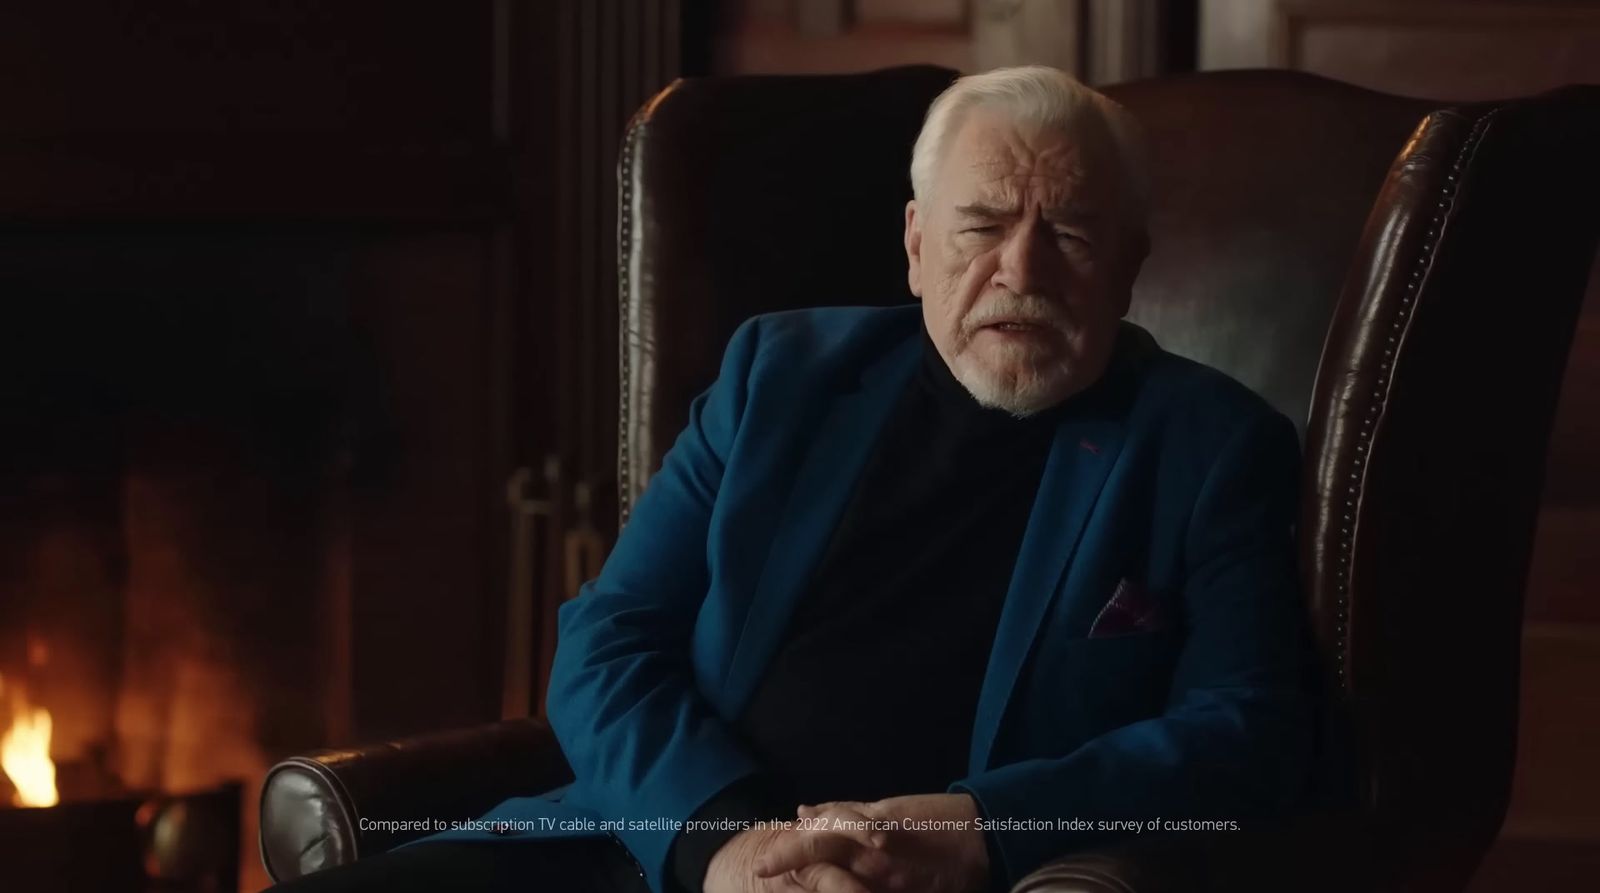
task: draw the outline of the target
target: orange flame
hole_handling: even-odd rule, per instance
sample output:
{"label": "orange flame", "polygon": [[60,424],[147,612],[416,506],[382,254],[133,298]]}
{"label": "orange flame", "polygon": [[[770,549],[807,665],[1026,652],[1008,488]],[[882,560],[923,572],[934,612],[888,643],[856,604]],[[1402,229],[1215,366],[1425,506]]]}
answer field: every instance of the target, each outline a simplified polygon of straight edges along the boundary
{"label": "orange flame", "polygon": [[13,714],[11,727],[0,738],[0,763],[15,788],[14,803],[19,806],[49,807],[60,802],[55,781],[55,767],[49,756],[52,727],[51,716],[47,710],[29,706],[19,687],[15,687],[17,706]]}

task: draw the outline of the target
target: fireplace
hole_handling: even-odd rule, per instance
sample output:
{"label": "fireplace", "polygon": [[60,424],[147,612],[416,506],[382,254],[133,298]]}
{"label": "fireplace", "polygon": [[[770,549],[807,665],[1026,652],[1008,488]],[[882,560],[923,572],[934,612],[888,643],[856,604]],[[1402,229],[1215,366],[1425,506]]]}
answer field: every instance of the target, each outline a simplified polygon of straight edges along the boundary
{"label": "fireplace", "polygon": [[[0,809],[0,846],[8,885],[27,890],[104,891],[231,891],[239,887],[239,849],[241,785],[232,782],[212,789],[181,794],[150,792],[91,796],[46,807]],[[250,891],[261,886],[247,881]]]}
{"label": "fireplace", "polygon": [[347,312],[343,245],[337,234],[156,228],[11,232],[0,246],[0,286],[15,312],[0,368],[4,414],[0,454],[0,716],[5,772],[0,774],[0,859],[9,879],[35,871],[43,889],[254,890],[266,884],[254,857],[254,792],[265,767],[279,754],[342,738],[349,714],[337,680],[348,675],[346,540],[351,489],[375,466],[376,378]]}

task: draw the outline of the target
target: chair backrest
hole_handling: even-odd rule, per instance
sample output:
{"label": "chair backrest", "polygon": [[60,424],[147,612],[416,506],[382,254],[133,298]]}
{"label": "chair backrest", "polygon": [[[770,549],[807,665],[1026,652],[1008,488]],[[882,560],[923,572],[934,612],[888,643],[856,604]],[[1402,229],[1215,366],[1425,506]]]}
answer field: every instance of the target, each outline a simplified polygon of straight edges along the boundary
{"label": "chair backrest", "polygon": [[1600,154],[1600,87],[1568,87],[1536,97],[1431,111],[1405,144],[1382,183],[1349,263],[1312,394],[1300,544],[1313,620],[1360,739],[1362,794],[1406,890],[1457,890],[1464,886],[1504,818],[1515,757],[1523,598],[1553,417],[1600,226],[1595,160]]}
{"label": "chair backrest", "polygon": [[[1302,428],[1306,450],[1301,566],[1338,718],[1356,734],[1360,805],[1384,839],[1400,841],[1392,869],[1429,889],[1447,889],[1470,873],[1503,819],[1514,753],[1521,599],[1551,419],[1595,235],[1589,153],[1596,147],[1593,88],[1575,88],[1531,100],[1447,109],[1293,72],[1213,73],[1115,86],[1106,91],[1133,111],[1149,131],[1154,179],[1153,251],[1137,284],[1131,316],[1168,349],[1222,369],[1261,393]],[[676,82],[636,115],[622,153],[620,234],[622,348],[619,483],[623,516],[684,421],[689,400],[713,379],[722,347],[738,322],[758,312],[804,306],[909,302],[900,236],[909,154],[926,106],[956,73],[920,66],[849,76],[708,78]]]}

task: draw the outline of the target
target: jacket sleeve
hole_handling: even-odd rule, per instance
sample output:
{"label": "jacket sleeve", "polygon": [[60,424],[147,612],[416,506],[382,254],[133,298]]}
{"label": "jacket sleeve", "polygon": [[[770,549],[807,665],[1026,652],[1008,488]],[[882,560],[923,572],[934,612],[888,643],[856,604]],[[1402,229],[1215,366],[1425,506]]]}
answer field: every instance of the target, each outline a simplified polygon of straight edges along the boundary
{"label": "jacket sleeve", "polygon": [[[1200,489],[1184,544],[1186,574],[1181,597],[1188,627],[1163,714],[1104,733],[1066,755],[999,766],[956,782],[949,790],[973,794],[986,820],[990,856],[1011,885],[1046,861],[1107,839],[1107,833],[1062,828],[1062,819],[1160,821],[1204,820],[1248,822],[1287,812],[1305,795],[1309,779],[1314,721],[1311,690],[1315,665],[1296,569],[1293,528],[1296,521],[1300,454],[1294,427],[1278,413],[1262,413],[1234,433],[1213,462]],[[1050,830],[1006,830],[1005,819],[1035,819]]]}
{"label": "jacket sleeve", "polygon": [[716,382],[691,403],[688,423],[639,500],[600,574],[558,610],[558,641],[547,694],[547,714],[574,772],[585,806],[624,824],[617,835],[646,873],[651,889],[662,893],[672,880],[669,856],[676,833],[671,823],[681,823],[721,790],[761,769],[697,689],[690,664],[691,633],[709,585],[707,559],[708,527],[726,463],[743,415],[749,373],[757,352],[759,319],[744,323],[731,338]]}

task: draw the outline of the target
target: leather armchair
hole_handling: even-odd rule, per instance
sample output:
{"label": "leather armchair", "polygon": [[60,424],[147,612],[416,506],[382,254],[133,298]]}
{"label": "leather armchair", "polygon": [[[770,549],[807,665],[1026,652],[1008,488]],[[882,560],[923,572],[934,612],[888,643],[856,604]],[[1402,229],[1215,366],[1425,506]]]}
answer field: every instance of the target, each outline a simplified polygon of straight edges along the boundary
{"label": "leather armchair", "polygon": [[[1258,889],[1460,891],[1503,821],[1515,751],[1521,608],[1551,421],[1595,246],[1600,87],[1573,87],[1522,100],[1454,106],[1370,92],[1305,74],[1263,71],[1212,73],[1116,86],[1108,91],[1147,124],[1155,179],[1154,251],[1137,286],[1132,316],[1168,348],[1222,369],[1251,386],[1301,425],[1306,457],[1300,542],[1305,592],[1326,671],[1325,747],[1315,805],[1272,831],[1147,834],[1114,848],[1070,854],[1021,881],[1013,893],[1088,893]],[[721,347],[738,322],[757,312],[820,304],[907,302],[899,243],[909,150],[925,108],[954,72],[920,67],[849,76],[716,78],[679,81],[643,108],[629,129],[620,165],[621,382],[618,486],[623,518],[684,419],[689,400],[713,378]],[[297,757],[272,769],[262,799],[262,855],[278,879],[362,857],[405,838],[361,834],[356,817],[476,814],[504,798],[559,786],[568,772],[548,729],[531,720],[370,748]]]}

